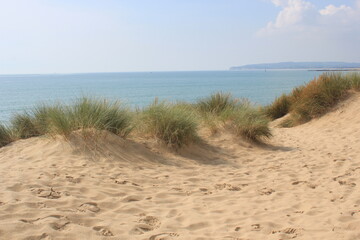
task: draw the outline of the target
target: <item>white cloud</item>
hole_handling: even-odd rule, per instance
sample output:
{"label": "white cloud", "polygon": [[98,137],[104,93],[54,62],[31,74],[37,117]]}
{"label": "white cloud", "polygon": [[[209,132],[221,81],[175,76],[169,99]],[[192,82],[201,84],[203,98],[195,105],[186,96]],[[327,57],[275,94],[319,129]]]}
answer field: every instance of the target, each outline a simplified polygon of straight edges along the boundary
{"label": "white cloud", "polygon": [[342,6],[337,7],[331,4],[331,5],[326,6],[325,8],[320,10],[319,12],[320,14],[325,16],[328,15],[334,15],[340,12],[351,12],[354,10],[350,7],[345,5],[340,5]]}
{"label": "white cloud", "polygon": [[315,7],[311,3],[301,0],[272,0],[273,4],[279,7],[282,7],[282,9],[277,16],[276,20],[269,22],[265,28],[261,30],[260,34],[264,34],[275,31],[281,29],[296,25],[303,22],[306,19],[304,19],[307,15]]}
{"label": "white cloud", "polygon": [[360,0],[354,0],[354,8],[346,5],[336,6],[331,4],[322,9],[317,9],[311,2],[304,0],[270,0],[274,5],[281,8],[275,20],[268,23],[266,27],[262,28],[257,34],[261,36],[277,33],[276,32],[313,31],[320,32],[323,28],[327,29],[332,27],[341,25],[347,29],[355,27],[360,24]]}

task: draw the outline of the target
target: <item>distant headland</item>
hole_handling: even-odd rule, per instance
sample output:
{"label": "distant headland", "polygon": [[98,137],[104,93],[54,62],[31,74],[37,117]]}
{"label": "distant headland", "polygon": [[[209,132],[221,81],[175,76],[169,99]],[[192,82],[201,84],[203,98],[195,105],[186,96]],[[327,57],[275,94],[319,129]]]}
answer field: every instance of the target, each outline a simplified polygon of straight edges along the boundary
{"label": "distant headland", "polygon": [[270,69],[268,70],[274,69],[272,70],[279,69],[303,69],[319,71],[339,71],[360,70],[360,63],[338,62],[281,62],[277,63],[271,63],[253,64],[238,66],[231,67],[230,70],[234,71],[241,70],[257,70]]}

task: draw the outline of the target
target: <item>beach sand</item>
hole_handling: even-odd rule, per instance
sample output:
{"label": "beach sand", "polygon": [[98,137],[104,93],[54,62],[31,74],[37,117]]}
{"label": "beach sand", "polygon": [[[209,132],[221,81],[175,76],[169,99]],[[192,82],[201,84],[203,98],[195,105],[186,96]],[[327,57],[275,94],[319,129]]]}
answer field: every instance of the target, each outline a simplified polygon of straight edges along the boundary
{"label": "beach sand", "polygon": [[173,239],[227,239],[231,240],[274,239],[320,239],[349,240],[360,239],[360,95],[353,95],[330,113],[303,125],[288,129],[273,127],[274,138],[265,145],[255,145],[234,137],[226,132],[204,137],[204,142],[186,148],[176,153],[168,151],[147,140],[132,139],[126,140],[110,135],[96,143],[96,147],[90,147],[83,144],[82,140],[74,135],[70,142],[43,137],[17,141],[0,149],[0,239],[130,239],[168,240]]}

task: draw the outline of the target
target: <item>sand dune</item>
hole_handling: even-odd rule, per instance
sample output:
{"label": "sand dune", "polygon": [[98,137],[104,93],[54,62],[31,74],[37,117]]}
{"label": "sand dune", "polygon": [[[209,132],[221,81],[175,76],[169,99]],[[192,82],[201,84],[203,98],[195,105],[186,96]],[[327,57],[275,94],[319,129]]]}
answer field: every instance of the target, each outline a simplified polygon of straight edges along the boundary
{"label": "sand dune", "polygon": [[112,135],[87,146],[75,133],[70,142],[42,137],[18,141],[0,149],[0,239],[148,239],[152,240],[187,239],[277,239],[360,239],[360,95],[353,95],[332,112],[321,118],[291,129],[273,128],[274,137],[267,145],[255,146],[236,138],[225,132],[208,138],[203,142],[174,153],[145,140],[133,139],[125,140]]}

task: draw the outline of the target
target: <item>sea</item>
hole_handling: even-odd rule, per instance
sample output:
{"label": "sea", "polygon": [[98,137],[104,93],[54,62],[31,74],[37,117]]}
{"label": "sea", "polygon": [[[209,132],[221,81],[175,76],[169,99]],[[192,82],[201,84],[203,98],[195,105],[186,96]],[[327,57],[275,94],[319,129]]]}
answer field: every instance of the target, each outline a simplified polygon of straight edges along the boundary
{"label": "sea", "polygon": [[248,99],[255,104],[264,105],[271,103],[274,99],[284,93],[288,93],[295,87],[311,80],[323,72],[303,70],[258,70],[244,71],[194,71],[172,72],[146,72],[100,73],[56,74],[4,75],[0,75],[0,122],[8,122],[15,113],[25,111],[38,104],[49,104],[61,102],[67,104],[77,98],[85,96],[115,100],[120,100],[132,108],[141,108],[153,102],[156,97],[160,100],[194,102],[199,99],[219,91],[231,93],[235,97]]}

